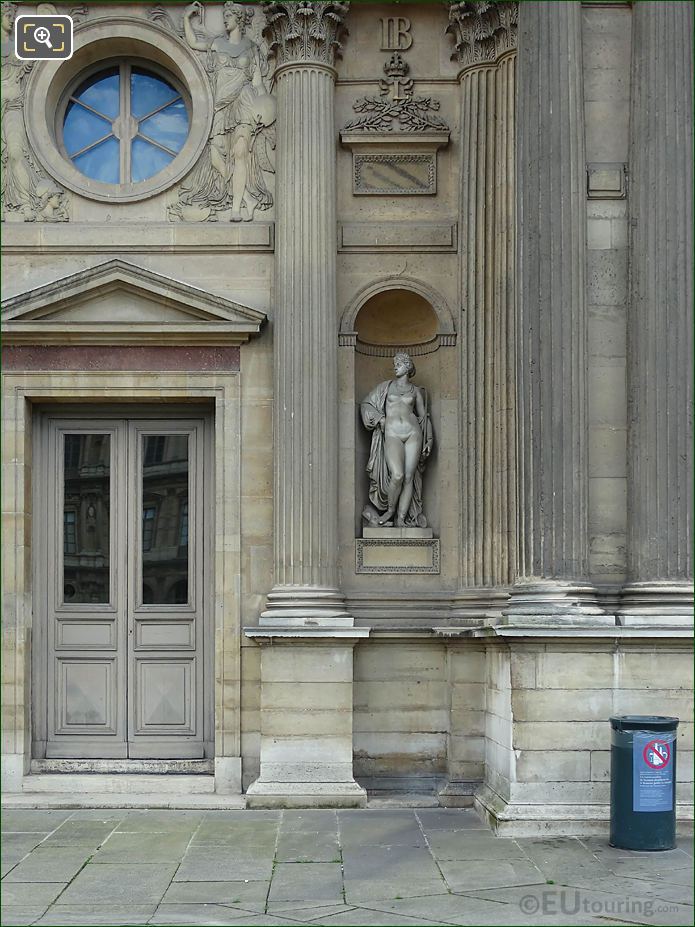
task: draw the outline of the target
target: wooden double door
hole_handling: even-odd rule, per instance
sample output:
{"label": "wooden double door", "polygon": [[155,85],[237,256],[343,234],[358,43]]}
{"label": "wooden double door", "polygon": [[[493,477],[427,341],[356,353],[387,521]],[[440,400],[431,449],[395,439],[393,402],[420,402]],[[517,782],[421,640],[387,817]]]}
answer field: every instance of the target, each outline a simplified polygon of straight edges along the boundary
{"label": "wooden double door", "polygon": [[208,590],[210,585],[211,421],[207,415],[152,417],[143,412],[124,416],[122,412],[91,417],[50,413],[37,415],[33,527],[35,559],[34,756],[42,758],[203,758],[212,755],[212,700],[208,624],[211,607]]}

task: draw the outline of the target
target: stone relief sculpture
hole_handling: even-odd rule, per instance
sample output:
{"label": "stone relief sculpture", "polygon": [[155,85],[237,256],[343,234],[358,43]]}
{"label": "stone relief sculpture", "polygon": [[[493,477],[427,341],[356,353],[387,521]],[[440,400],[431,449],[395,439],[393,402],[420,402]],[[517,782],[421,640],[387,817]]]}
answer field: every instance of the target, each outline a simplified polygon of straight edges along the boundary
{"label": "stone relief sculpture", "polygon": [[359,405],[364,426],[373,433],[367,469],[370,482],[369,497],[372,504],[365,507],[363,517],[366,523],[373,526],[426,528],[427,520],[423,512],[422,493],[422,476],[433,446],[433,435],[426,390],[410,382],[415,373],[415,367],[408,353],[398,352],[393,358],[395,378],[378,384]]}
{"label": "stone relief sculpture", "polygon": [[414,82],[412,78],[406,78],[410,67],[396,51],[385,64],[383,70],[387,77],[379,81],[380,96],[366,96],[358,99],[353,105],[354,112],[362,114],[345,124],[344,131],[379,132],[391,131],[397,127],[400,132],[449,131],[449,126],[436,112],[440,106],[439,102],[431,97],[414,95]]}
{"label": "stone relief sculpture", "polygon": [[[214,115],[210,140],[195,168],[178,189],[178,200],[169,207],[169,218],[190,221],[216,220],[219,213],[229,210],[230,221],[251,221],[257,210],[268,210],[274,200],[263,175],[275,172],[271,154],[275,147],[275,100],[270,96],[266,83],[270,71],[265,43],[256,41],[247,34],[254,20],[254,7],[226,1],[223,8],[224,34],[213,36],[194,31],[194,19],[204,26],[204,6],[195,1],[184,10],[182,26],[183,38],[192,49],[206,53],[206,68],[210,76],[214,102]],[[155,8],[149,15],[160,22],[167,17],[169,27],[174,28],[165,10]]]}
{"label": "stone relief sculpture", "polygon": [[[14,55],[13,40],[13,31],[17,5],[13,3],[3,2],[1,8],[1,38],[2,50],[0,108],[0,160],[2,170],[0,188],[0,218],[4,222],[8,213],[15,213],[25,221],[68,221],[65,191],[52,180],[47,178],[39,166],[29,144],[23,115],[26,79],[34,63],[20,60]],[[55,7],[42,3],[43,13],[55,12]]]}

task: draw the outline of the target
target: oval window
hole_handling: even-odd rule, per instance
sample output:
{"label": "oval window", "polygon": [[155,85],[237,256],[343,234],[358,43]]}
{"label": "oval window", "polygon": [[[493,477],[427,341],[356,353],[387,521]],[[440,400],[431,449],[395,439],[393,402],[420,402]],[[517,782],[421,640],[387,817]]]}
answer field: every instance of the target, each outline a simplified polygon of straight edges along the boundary
{"label": "oval window", "polygon": [[183,95],[169,79],[142,66],[125,62],[100,70],[80,82],[69,96],[62,124],[62,140],[66,155],[80,173],[97,182],[117,185],[140,183],[156,175],[170,164],[183,147],[189,133],[189,113]]}

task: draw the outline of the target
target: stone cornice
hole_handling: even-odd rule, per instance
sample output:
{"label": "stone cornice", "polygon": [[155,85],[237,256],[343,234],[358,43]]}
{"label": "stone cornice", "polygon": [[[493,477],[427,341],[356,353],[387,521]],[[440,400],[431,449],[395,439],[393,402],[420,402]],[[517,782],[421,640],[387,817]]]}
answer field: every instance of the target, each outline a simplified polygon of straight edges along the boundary
{"label": "stone cornice", "polygon": [[510,0],[465,0],[465,2],[450,2],[449,7],[449,24],[446,31],[454,36],[455,50],[451,57],[466,68],[496,61],[501,55],[517,48],[518,2]]}
{"label": "stone cornice", "polygon": [[293,2],[266,0],[263,5],[267,23],[264,33],[278,66],[310,62],[332,66],[342,47],[342,39],[348,33],[343,23],[349,8],[349,2],[326,2],[314,3],[307,0],[297,0]]}
{"label": "stone cornice", "polygon": [[[157,345],[241,345],[259,332],[266,320],[265,313],[120,259],[113,259],[5,299],[0,305],[4,345]],[[110,295],[112,315],[102,317],[97,309],[90,314],[87,307]]]}

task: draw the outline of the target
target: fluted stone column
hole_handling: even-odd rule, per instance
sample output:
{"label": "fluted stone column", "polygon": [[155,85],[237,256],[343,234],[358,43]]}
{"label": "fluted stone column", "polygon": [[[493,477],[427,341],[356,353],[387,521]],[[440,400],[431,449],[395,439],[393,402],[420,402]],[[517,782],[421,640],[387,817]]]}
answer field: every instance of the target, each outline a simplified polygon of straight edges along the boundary
{"label": "fluted stone column", "polygon": [[[517,501],[516,395],[515,371],[516,357],[516,266],[517,262],[516,207],[516,112],[517,58],[515,50],[499,58],[496,75],[497,117],[496,157],[495,250],[495,358],[493,383],[494,413],[495,478],[494,482],[493,529],[497,542],[493,562],[496,581],[504,586],[512,583],[516,575],[517,565],[516,523]],[[516,23],[518,19],[518,4],[514,4],[513,42],[516,47]]]}
{"label": "fluted stone column", "polygon": [[634,616],[666,617],[692,614],[693,579],[692,536],[693,267],[692,212],[693,184],[692,143],[693,5],[679,2],[636,3],[633,7],[633,48],[630,175],[631,252],[631,295],[628,326],[628,380],[629,424],[628,482],[628,559],[630,584],[624,590],[622,613]]}
{"label": "fluted stone column", "polygon": [[460,262],[462,307],[464,311],[465,336],[462,341],[462,441],[465,457],[462,469],[462,548],[461,581],[463,589],[511,585],[515,570],[515,393],[513,366],[515,335],[515,91],[518,2],[487,3],[473,0],[449,4],[449,30],[455,41],[454,59],[460,62],[461,105],[460,216],[462,245]]}
{"label": "fluted stone column", "polygon": [[336,137],[334,122],[334,57],[339,45],[349,3],[266,2],[267,34],[276,57],[275,87],[278,101],[278,131],[276,165],[277,232],[274,331],[275,358],[274,499],[275,582],[259,627],[245,630],[261,647],[260,775],[247,790],[248,807],[364,807],[367,793],[353,779],[353,648],[370,630],[353,627],[337,585],[338,440],[335,181]]}
{"label": "fluted stone column", "polygon": [[261,624],[350,623],[337,582],[338,430],[336,310],[336,254],[335,181],[336,139],[334,115],[335,54],[340,45],[348,3],[266,3],[267,35],[277,61],[274,83],[278,101],[276,173],[277,229],[274,334],[275,356],[274,505],[275,582]]}
{"label": "fluted stone column", "polygon": [[588,577],[587,315],[585,303],[585,158],[581,34],[581,3],[563,2],[525,2],[520,5],[519,31],[518,160],[519,207],[517,384],[518,460],[518,577],[512,592],[508,615],[540,616],[598,614]]}

